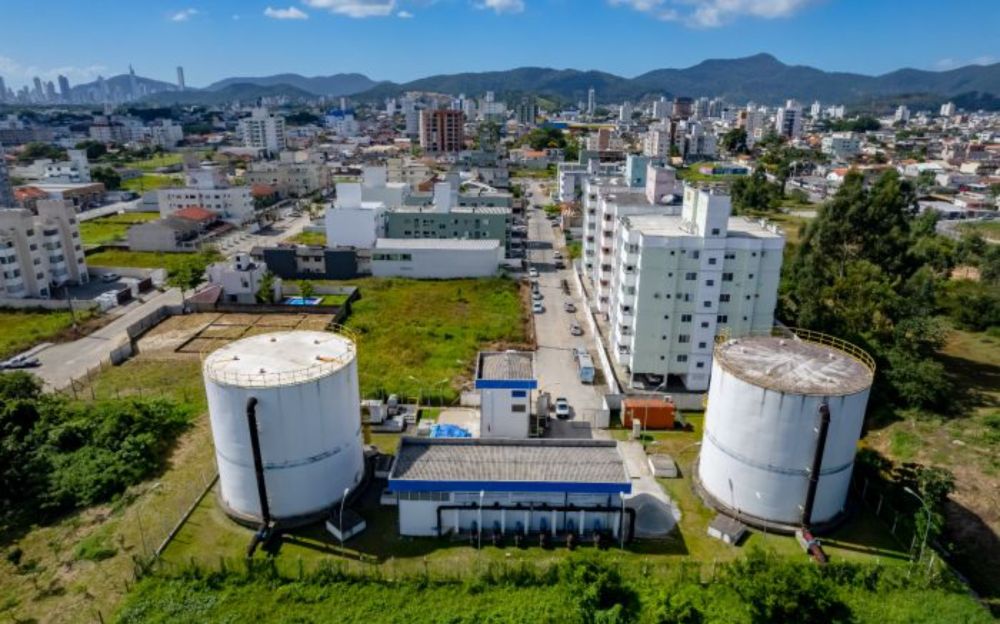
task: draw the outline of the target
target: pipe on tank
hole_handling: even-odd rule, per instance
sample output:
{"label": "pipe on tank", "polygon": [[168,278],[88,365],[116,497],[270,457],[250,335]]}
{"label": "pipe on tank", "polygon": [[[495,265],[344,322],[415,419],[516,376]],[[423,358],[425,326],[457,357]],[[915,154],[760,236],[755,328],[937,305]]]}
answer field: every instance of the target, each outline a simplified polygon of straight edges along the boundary
{"label": "pipe on tank", "polygon": [[804,530],[808,530],[811,524],[811,520],[825,449],[831,417],[828,401],[824,399],[819,408],[820,423],[812,465],[810,472],[805,500],[802,510],[801,523]]}
{"label": "pipe on tank", "polygon": [[270,512],[268,502],[263,463],[260,444],[256,409],[258,402],[257,397],[249,397],[246,406],[246,415],[248,423],[254,466],[257,487],[260,504],[262,523],[262,528],[270,525]]}

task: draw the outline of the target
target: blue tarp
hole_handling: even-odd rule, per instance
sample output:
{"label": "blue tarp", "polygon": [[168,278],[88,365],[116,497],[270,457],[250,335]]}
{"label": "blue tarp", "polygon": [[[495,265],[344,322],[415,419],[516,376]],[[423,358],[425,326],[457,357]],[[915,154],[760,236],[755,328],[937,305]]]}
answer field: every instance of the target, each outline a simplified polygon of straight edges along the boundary
{"label": "blue tarp", "polygon": [[430,430],[430,438],[472,438],[471,433],[463,428],[456,425],[446,424],[434,424]]}

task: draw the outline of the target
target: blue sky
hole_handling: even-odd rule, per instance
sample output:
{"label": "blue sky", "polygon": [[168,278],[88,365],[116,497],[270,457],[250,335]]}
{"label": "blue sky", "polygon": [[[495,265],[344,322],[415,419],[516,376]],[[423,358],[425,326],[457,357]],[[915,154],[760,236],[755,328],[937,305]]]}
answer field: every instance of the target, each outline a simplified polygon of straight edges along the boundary
{"label": "blue sky", "polygon": [[787,63],[812,65],[823,69],[878,74],[901,67],[941,69],[972,63],[991,63],[1000,60],[996,28],[1000,23],[1000,2],[989,0],[889,0],[169,0],[0,0],[0,75],[12,86],[24,84],[35,74],[47,79],[64,72],[74,84],[102,75],[122,74],[132,62],[140,75],[173,81],[177,64],[184,66],[189,86],[202,86],[225,76],[294,72],[310,75],[358,71],[377,79],[403,81],[437,73],[504,69],[527,65],[602,70],[630,77],[660,67],[687,67],[706,58],[730,58],[768,51]]}

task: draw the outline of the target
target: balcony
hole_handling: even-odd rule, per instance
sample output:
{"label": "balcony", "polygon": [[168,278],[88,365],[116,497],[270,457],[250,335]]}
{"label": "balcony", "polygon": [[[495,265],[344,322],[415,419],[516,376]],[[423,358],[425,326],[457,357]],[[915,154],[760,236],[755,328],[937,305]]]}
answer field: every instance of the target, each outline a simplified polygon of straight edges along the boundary
{"label": "balcony", "polygon": [[619,328],[619,334],[622,336],[632,336],[633,334],[632,330],[630,326],[620,325]]}
{"label": "balcony", "polygon": [[622,316],[627,317],[631,317],[633,316],[633,312],[630,306],[621,306],[620,308],[620,312]]}
{"label": "balcony", "polygon": [[622,355],[626,355],[631,353],[631,349],[629,345],[618,344],[617,347],[618,353]]}

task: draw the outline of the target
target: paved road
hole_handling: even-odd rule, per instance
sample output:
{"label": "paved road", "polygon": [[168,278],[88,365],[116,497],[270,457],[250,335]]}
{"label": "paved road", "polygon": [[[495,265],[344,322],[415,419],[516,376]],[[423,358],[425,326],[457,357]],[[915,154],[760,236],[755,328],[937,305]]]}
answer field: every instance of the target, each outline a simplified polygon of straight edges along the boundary
{"label": "paved road", "polygon": [[[553,397],[566,397],[573,410],[573,421],[587,421],[604,403],[596,387],[580,383],[572,350],[575,345],[585,345],[590,342],[590,336],[572,337],[568,328],[573,321],[585,328],[585,324],[578,313],[568,313],[563,309],[564,302],[571,300],[579,311],[584,304],[572,286],[572,279],[568,269],[555,270],[554,248],[556,237],[554,230],[542,211],[528,208],[528,257],[531,265],[539,271],[539,289],[543,296],[544,312],[534,315],[538,345],[536,356],[536,371],[541,391],[548,391]],[[590,437],[590,431],[562,423],[553,423],[553,435],[559,437]],[[537,183],[529,185],[531,205],[543,205],[547,202]],[[570,295],[564,295],[561,285],[563,278],[571,284]]]}
{"label": "paved road", "polygon": [[[218,242],[218,248],[226,257],[231,257],[240,252],[247,253],[254,247],[261,246],[273,246],[303,231],[310,222],[309,214],[305,212],[299,217],[286,216],[281,218],[269,228],[261,233],[255,234],[240,230],[221,238]],[[288,204],[282,210],[291,208],[293,204]]]}
{"label": "paved road", "polygon": [[36,354],[41,363],[41,367],[31,370],[51,389],[61,389],[68,386],[71,380],[81,376],[107,358],[111,351],[121,345],[126,328],[142,318],[152,310],[164,305],[180,305],[182,301],[180,290],[174,288],[158,294],[144,303],[134,303],[126,307],[123,314],[100,330],[72,342],[51,345]]}

